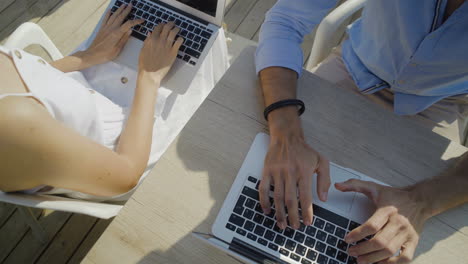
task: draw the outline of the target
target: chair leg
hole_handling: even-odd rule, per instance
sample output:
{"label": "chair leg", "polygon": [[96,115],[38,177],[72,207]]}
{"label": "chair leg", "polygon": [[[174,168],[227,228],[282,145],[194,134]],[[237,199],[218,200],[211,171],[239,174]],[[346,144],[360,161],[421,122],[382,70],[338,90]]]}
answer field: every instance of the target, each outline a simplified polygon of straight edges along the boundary
{"label": "chair leg", "polygon": [[18,207],[18,209],[23,215],[26,222],[31,229],[32,234],[36,237],[36,239],[42,243],[46,243],[48,240],[48,236],[46,232],[42,227],[34,215],[30,207]]}

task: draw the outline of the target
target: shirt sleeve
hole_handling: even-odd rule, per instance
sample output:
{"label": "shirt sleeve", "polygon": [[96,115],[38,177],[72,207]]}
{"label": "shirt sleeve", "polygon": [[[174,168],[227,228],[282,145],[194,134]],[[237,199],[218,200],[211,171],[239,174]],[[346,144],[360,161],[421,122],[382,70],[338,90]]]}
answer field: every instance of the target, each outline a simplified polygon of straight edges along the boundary
{"label": "shirt sleeve", "polygon": [[256,70],[257,74],[262,70],[268,67],[278,66],[288,68],[295,71],[300,75],[302,71],[303,57],[301,46],[305,35],[311,32],[337,3],[337,0],[278,0],[278,2],[268,11],[260,32],[259,43],[256,53]]}

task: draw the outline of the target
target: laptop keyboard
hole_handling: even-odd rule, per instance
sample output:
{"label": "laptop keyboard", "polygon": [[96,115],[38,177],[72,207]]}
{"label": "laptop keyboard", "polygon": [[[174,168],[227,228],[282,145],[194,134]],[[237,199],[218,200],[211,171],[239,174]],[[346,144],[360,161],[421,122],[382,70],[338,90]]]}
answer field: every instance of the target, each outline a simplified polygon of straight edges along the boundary
{"label": "laptop keyboard", "polygon": [[156,4],[150,1],[140,0],[117,0],[111,10],[112,14],[122,5],[131,4],[134,6],[126,20],[143,19],[146,21],[140,25],[133,27],[132,36],[143,41],[145,40],[149,32],[151,32],[156,25],[169,22],[174,20],[175,25],[181,29],[177,36],[184,37],[184,42],[178,53],[177,58],[184,61],[189,64],[195,66],[197,63],[209,40],[213,34],[212,30],[194,20],[175,12],[174,11]]}
{"label": "laptop keyboard", "polygon": [[[348,256],[347,252],[349,245],[343,240],[347,233],[361,225],[315,204],[313,204],[314,216],[314,223],[310,226],[306,226],[301,222],[299,230],[294,230],[289,226],[283,230],[279,229],[276,224],[275,215],[275,207],[273,206],[270,214],[266,215],[264,214],[259,202],[259,195],[258,190],[259,182],[255,177],[249,176],[238,199],[231,215],[225,227],[230,230],[238,234],[247,238],[253,244],[257,243],[283,255],[291,260],[303,264],[353,264],[357,263],[356,258]],[[273,205],[273,199],[270,197],[271,201]],[[273,191],[273,185],[270,190]]]}

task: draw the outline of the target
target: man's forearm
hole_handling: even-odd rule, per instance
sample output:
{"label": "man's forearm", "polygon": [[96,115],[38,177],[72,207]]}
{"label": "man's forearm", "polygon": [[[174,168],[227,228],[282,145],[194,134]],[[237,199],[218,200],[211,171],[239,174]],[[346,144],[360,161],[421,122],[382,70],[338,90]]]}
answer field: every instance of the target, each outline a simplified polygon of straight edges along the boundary
{"label": "man's forearm", "polygon": [[440,175],[433,178],[405,188],[410,191],[415,195],[415,199],[423,204],[425,213],[430,217],[443,212],[449,209],[468,202],[468,153],[464,153],[453,167]]}
{"label": "man's forearm", "polygon": [[[281,67],[270,67],[262,70],[259,74],[262,88],[264,96],[265,106],[267,106],[278,101],[288,99],[292,99],[296,98],[297,90],[297,74],[295,71]],[[294,136],[304,137],[300,121],[296,107],[292,106],[290,107],[281,108],[273,111],[269,114],[269,123],[270,133],[273,138],[287,136],[287,137]]]}

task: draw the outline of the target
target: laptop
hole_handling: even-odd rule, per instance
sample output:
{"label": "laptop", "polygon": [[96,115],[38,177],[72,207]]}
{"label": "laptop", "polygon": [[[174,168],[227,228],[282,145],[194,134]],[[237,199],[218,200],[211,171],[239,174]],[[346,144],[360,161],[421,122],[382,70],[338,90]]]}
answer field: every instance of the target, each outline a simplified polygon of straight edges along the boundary
{"label": "laptop", "polygon": [[[195,76],[199,68],[213,44],[218,34],[221,27],[224,13],[225,0],[112,0],[108,8],[114,13],[120,6],[131,4],[134,6],[126,20],[145,19],[144,23],[133,27],[132,36],[115,62],[137,70],[140,51],[149,32],[158,24],[173,21],[177,27],[181,29],[178,35],[184,38],[184,42],[179,51],[175,62],[169,73],[162,82],[162,86],[170,90],[180,93],[185,93]],[[100,25],[96,27],[99,29]]]}
{"label": "laptop", "polygon": [[[289,226],[283,230],[279,229],[276,224],[274,204],[272,211],[269,215],[265,215],[260,207],[258,188],[262,173],[264,160],[267,153],[269,142],[269,136],[261,132],[256,137],[212,227],[212,234],[193,233],[194,236],[202,241],[223,251],[229,255],[244,263],[273,263],[330,264],[352,264],[357,263],[354,257],[348,256],[347,252],[349,245],[343,240],[346,234],[366,221],[375,210],[372,202],[363,195],[358,193],[343,193],[334,188],[333,183],[340,182],[353,178],[381,183],[363,174],[332,163],[330,165],[330,172],[332,183],[329,192],[328,201],[324,203],[320,201],[316,192],[316,176],[312,187],[314,200],[313,201],[314,217],[313,224],[309,227],[301,223],[299,230],[294,230]],[[273,185],[270,189],[270,197],[273,197]]]}

